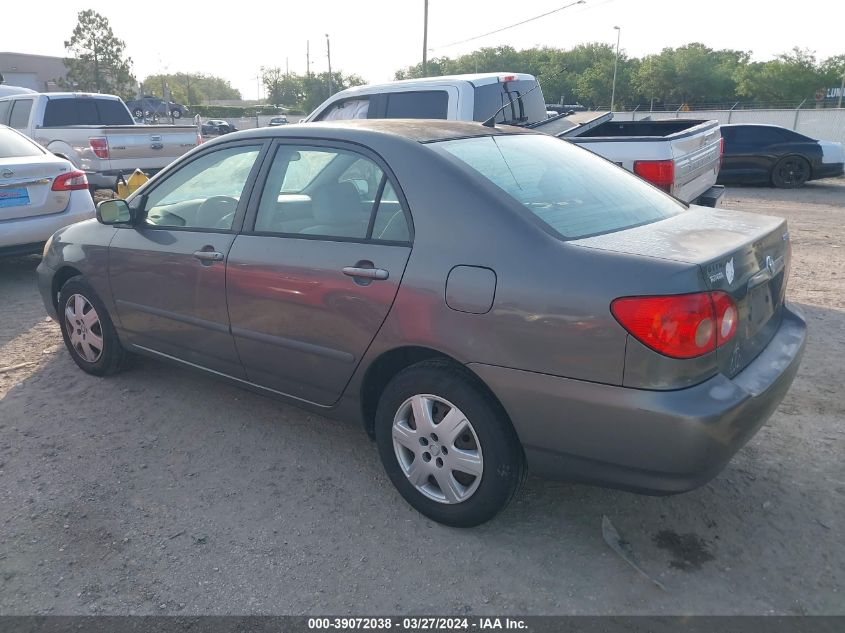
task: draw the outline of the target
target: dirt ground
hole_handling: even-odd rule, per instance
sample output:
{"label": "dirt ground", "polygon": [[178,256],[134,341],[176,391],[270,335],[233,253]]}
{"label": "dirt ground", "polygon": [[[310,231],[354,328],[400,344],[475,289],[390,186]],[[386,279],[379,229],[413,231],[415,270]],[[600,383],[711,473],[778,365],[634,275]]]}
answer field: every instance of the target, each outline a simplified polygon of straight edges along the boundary
{"label": "dirt ground", "polygon": [[[383,474],[375,447],[357,426],[331,421],[193,373],[143,359],[121,375],[103,381],[79,372],[61,345],[58,327],[46,319],[33,283],[37,257],[0,261],[0,368],[20,367],[0,373],[0,614],[190,614],[301,613],[364,614],[845,614],[845,416],[843,366],[845,350],[845,179],[812,183],[800,191],[730,188],[725,207],[787,216],[795,249],[789,293],[809,319],[810,337],[802,368],[789,394],[771,420],[715,480],[697,491],[673,497],[657,498],[530,478],[518,499],[494,521],[473,530],[450,529],[428,521],[405,504]],[[666,587],[665,592],[636,573],[602,539],[602,517],[607,515],[646,571]]]}

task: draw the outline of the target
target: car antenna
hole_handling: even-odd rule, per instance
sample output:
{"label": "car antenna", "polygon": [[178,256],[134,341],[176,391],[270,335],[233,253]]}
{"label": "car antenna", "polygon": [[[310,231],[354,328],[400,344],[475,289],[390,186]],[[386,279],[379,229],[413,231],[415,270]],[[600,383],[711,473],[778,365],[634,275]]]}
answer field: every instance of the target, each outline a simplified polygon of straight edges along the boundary
{"label": "car antenna", "polygon": [[[501,107],[482,123],[483,126],[494,128],[495,126],[495,120],[496,116],[514,103],[518,99],[526,96],[535,90],[540,87],[539,79],[535,79],[536,85],[529,90],[523,95],[519,95]],[[563,66],[560,70],[549,77],[551,79],[555,78],[565,71],[567,67]]]}

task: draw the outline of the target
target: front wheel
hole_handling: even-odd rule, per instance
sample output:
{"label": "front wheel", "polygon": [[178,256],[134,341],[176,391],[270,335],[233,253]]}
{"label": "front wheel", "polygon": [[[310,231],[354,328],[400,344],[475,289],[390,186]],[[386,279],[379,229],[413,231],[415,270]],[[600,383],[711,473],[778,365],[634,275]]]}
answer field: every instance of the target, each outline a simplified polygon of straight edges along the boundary
{"label": "front wheel", "polygon": [[59,294],[58,309],[59,322],[64,341],[73,359],[79,367],[88,373],[99,376],[109,375],[118,372],[124,363],[126,352],[120,343],[109,315],[102,302],[93,289],[80,275],[66,281]]}
{"label": "front wheel", "polygon": [[133,111],[133,115],[135,119],[140,119],[144,117],[144,113],[143,109],[139,108],[135,108]]}
{"label": "front wheel", "polygon": [[810,172],[810,166],[808,161],[802,157],[798,156],[787,156],[779,161],[775,166],[772,173],[772,183],[779,188],[798,188],[803,186],[809,180]]}
{"label": "front wheel", "polygon": [[427,361],[402,370],[388,385],[381,396],[376,415],[375,434],[382,462],[389,477],[402,496],[417,510],[433,520],[455,527],[471,527],[488,521],[504,508],[516,493],[524,478],[524,462],[520,444],[505,413],[465,370],[441,361]]}
{"label": "front wheel", "polygon": [[175,108],[171,110],[171,114],[172,118],[177,119],[178,119],[182,117],[182,112],[179,108]]}

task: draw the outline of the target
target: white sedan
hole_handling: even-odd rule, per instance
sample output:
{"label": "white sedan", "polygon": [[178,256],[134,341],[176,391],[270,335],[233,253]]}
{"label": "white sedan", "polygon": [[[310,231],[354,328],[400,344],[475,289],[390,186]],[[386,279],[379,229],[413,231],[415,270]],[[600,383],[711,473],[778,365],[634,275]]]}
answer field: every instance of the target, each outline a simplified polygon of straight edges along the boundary
{"label": "white sedan", "polygon": [[95,216],[95,207],[88,189],[88,183],[85,173],[75,169],[71,163],[52,154],[25,136],[6,126],[0,124],[0,255],[14,255],[40,252],[44,244],[55,231],[66,226]]}

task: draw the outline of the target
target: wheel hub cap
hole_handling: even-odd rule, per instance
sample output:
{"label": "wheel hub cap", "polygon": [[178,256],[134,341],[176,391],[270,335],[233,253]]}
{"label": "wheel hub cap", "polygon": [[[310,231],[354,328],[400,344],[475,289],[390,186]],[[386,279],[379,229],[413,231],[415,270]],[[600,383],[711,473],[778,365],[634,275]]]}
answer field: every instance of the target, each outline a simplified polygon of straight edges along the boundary
{"label": "wheel hub cap", "polygon": [[65,305],[64,317],[67,334],[72,348],[79,357],[88,362],[95,363],[101,356],[104,348],[102,326],[98,315],[92,304],[82,294],[74,294],[69,297]]}
{"label": "wheel hub cap", "polygon": [[483,457],[480,443],[472,425],[465,415],[454,405],[441,397],[429,394],[419,394],[411,397],[400,406],[394,418],[392,430],[394,450],[399,464],[404,474],[418,491],[430,499],[445,504],[455,504],[468,500],[477,490],[483,476]]}

